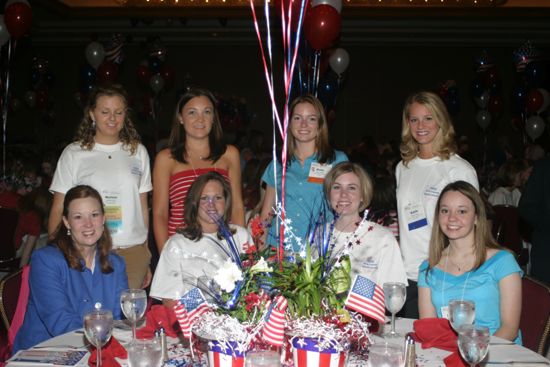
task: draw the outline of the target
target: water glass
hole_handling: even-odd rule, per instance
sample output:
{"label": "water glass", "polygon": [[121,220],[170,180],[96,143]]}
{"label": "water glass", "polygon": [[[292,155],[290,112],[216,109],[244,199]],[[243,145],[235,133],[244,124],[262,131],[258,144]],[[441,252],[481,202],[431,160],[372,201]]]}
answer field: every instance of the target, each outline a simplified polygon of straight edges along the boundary
{"label": "water glass", "polygon": [[406,299],[406,286],[404,283],[394,282],[389,282],[383,284],[385,303],[386,308],[391,314],[391,331],[385,334],[384,336],[389,337],[397,337],[402,336],[395,331],[395,314],[400,311],[404,304]]}
{"label": "water glass", "polygon": [[404,362],[403,347],[393,344],[385,343],[380,344],[374,344],[369,347],[368,360],[367,367],[404,367]]}
{"label": "water glass", "polygon": [[145,312],[147,305],[147,296],[145,291],[141,289],[128,289],[121,292],[120,301],[121,307],[124,314],[127,319],[131,322],[132,326],[132,343],[136,338],[136,325],[138,321],[142,318]]}
{"label": "water glass", "polygon": [[469,325],[465,325],[460,328],[460,332],[458,338],[458,346],[463,359],[472,367],[473,367],[480,363],[487,355],[490,341],[490,335],[488,327]]}
{"label": "water glass", "polygon": [[128,367],[160,367],[162,364],[162,349],[160,343],[154,339],[136,339],[126,348],[128,353]]}
{"label": "water glass", "polygon": [[475,302],[468,300],[451,300],[449,303],[449,320],[452,326],[455,331],[460,332],[460,330],[463,326],[472,325],[474,324],[475,316]]}
{"label": "water glass", "polygon": [[245,362],[245,367],[280,367],[280,355],[277,351],[271,350],[254,350],[246,353]]}
{"label": "water glass", "polygon": [[84,314],[84,329],[85,335],[89,342],[97,348],[97,367],[101,367],[102,355],[101,351],[103,346],[108,342],[111,337],[113,328],[113,316],[111,310],[101,309],[95,309]]}

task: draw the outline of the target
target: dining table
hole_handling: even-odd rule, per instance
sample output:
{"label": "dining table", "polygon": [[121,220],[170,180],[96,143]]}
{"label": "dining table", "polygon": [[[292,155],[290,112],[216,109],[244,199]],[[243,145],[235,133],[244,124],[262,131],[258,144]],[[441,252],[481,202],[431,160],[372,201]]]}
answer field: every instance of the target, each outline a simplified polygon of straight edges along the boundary
{"label": "dining table", "polygon": [[[550,366],[550,360],[524,347],[507,340],[492,335],[490,342],[488,355],[480,365],[490,367],[516,367],[520,366],[533,367]],[[58,350],[62,351],[77,350],[86,350],[89,346],[82,328],[47,340],[30,349],[43,350]],[[205,358],[193,361],[190,350],[184,346],[179,339],[167,337],[168,356],[172,361],[170,365],[194,367],[208,366]],[[436,348],[424,349],[417,342],[416,347],[416,363],[418,367],[445,367],[443,360],[450,352]],[[113,334],[124,346],[131,341],[131,331],[125,323],[117,322],[113,330]],[[414,319],[396,318],[396,331],[403,335],[413,330]],[[345,367],[362,367],[367,365],[365,355],[361,354],[350,353]],[[382,335],[389,324],[384,324],[379,332],[371,335],[371,339],[374,344],[389,342]],[[89,352],[77,366],[87,366]],[[127,360],[117,359],[122,367],[128,367]],[[7,367],[21,366],[22,365],[8,362]],[[39,365],[27,364],[30,366],[41,366]],[[389,341],[395,343],[395,339]]]}

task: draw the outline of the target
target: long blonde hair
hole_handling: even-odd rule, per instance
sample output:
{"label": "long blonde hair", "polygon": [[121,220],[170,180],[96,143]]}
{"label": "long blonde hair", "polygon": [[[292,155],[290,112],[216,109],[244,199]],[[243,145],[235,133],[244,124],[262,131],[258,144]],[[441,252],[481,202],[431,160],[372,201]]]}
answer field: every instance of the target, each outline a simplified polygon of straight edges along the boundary
{"label": "long blonde hair", "polygon": [[409,124],[411,106],[415,103],[420,104],[427,108],[440,128],[432,143],[435,155],[444,160],[448,159],[452,154],[456,152],[455,131],[449,114],[444,103],[438,95],[432,92],[426,91],[420,91],[409,96],[405,102],[402,115],[402,128],[400,150],[402,159],[405,166],[418,155],[419,146],[415,139],[413,138]]}
{"label": "long blonde hair", "polygon": [[455,191],[460,193],[467,197],[472,203],[474,207],[477,220],[474,230],[474,245],[475,261],[473,269],[477,269],[486,261],[487,253],[487,249],[503,249],[493,238],[489,224],[486,217],[486,212],[485,203],[476,188],[469,183],[464,181],[457,181],[448,184],[441,192],[436,205],[429,249],[429,270],[435,267],[440,261],[444,250],[448,247],[450,243],[448,237],[441,231],[439,220],[439,213],[441,205],[441,201],[444,194],[450,191]]}

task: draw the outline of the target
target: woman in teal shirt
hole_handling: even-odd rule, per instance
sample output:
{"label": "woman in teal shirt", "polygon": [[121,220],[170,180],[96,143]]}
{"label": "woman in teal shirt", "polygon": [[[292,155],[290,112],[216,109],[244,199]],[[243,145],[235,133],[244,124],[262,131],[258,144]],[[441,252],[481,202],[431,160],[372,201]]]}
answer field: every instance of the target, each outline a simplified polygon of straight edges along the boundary
{"label": "woman in teal shirt", "polygon": [[437,202],[428,259],[421,264],[418,281],[420,318],[435,317],[443,317],[447,315],[449,300],[462,299],[474,301],[476,310],[475,324],[489,327],[492,334],[521,344],[519,326],[521,307],[521,270],[512,254],[498,245],[492,237],[486,215],[484,204],[477,190],[469,182],[457,181],[447,185],[442,191]]}

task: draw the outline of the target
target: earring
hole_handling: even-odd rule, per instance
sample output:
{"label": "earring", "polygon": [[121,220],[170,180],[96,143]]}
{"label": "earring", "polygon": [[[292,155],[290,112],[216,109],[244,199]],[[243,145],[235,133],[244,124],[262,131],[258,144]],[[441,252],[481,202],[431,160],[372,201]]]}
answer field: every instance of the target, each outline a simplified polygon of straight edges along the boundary
{"label": "earring", "polygon": [[70,236],[71,236],[71,231],[68,227],[67,231],[67,235]]}
{"label": "earring", "polygon": [[95,129],[96,127],[96,121],[94,120],[92,120],[92,128]]}

